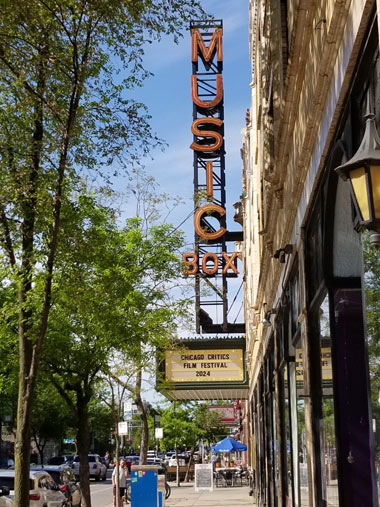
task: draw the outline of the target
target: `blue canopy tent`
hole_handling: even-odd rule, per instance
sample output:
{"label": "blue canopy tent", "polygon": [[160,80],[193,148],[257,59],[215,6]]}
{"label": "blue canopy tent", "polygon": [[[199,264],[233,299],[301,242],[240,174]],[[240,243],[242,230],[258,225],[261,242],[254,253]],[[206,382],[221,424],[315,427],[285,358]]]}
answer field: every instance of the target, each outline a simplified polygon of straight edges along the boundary
{"label": "blue canopy tent", "polygon": [[227,437],[222,440],[213,446],[211,447],[211,451],[217,453],[227,453],[235,451],[246,451],[248,447],[244,444],[229,437]]}

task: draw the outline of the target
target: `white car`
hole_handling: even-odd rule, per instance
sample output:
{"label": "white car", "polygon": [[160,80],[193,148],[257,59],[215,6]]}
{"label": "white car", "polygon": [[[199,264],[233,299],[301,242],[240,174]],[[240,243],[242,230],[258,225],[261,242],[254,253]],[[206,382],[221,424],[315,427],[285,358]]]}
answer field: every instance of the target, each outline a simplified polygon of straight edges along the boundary
{"label": "white car", "polygon": [[[170,467],[177,466],[176,455],[174,454],[169,458],[168,465]],[[186,465],[186,460],[184,455],[180,454],[178,456],[178,462],[179,466],[183,466]]]}
{"label": "white car", "polygon": [[[89,474],[90,478],[94,478],[96,481],[100,481],[101,479],[105,481],[107,477],[107,467],[102,463],[98,454],[89,454],[88,456]],[[76,456],[72,465],[76,478],[79,479],[79,468],[80,470],[79,456]]]}
{"label": "white car", "polygon": [[[59,489],[49,474],[43,471],[30,471],[29,478],[29,503],[30,507],[62,507],[66,505],[66,497]],[[0,505],[3,507],[9,507],[13,506],[14,494],[15,470],[6,470],[4,471],[0,471],[0,487],[4,486],[9,489],[9,496],[5,497],[0,497],[1,501]],[[4,499],[7,503],[3,503]]]}

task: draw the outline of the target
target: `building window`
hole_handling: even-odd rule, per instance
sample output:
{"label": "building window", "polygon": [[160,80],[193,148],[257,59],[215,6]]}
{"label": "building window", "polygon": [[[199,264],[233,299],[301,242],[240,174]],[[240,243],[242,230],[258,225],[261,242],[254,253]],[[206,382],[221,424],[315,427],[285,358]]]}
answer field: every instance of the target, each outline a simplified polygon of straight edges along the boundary
{"label": "building window", "polygon": [[309,507],[310,503],[309,494],[309,471],[307,449],[306,443],[305,396],[304,371],[303,355],[302,350],[301,339],[298,339],[295,345],[296,351],[296,396],[297,418],[297,446],[299,482],[299,505],[303,507]]}
{"label": "building window", "polygon": [[314,367],[314,378],[313,385],[315,412],[314,416],[319,430],[319,437],[320,447],[319,452],[321,489],[320,493],[322,501],[332,507],[339,507],[336,439],[334,405],[333,372],[331,357],[331,343],[330,320],[329,297],[326,293],[321,301],[311,313],[311,339],[313,343],[312,360]]}

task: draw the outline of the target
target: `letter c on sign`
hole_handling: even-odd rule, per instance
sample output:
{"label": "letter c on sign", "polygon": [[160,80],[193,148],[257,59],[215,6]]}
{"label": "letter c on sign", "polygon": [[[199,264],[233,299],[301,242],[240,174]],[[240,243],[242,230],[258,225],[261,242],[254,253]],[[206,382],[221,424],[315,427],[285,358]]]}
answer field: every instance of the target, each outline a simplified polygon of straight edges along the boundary
{"label": "letter c on sign", "polygon": [[213,240],[217,239],[221,237],[225,234],[226,230],[224,227],[220,227],[218,231],[212,232],[205,232],[201,227],[201,220],[204,214],[210,212],[214,212],[218,213],[221,217],[225,215],[226,212],[225,209],[218,205],[214,204],[207,204],[197,209],[194,215],[194,225],[196,234],[200,237],[204,239]]}

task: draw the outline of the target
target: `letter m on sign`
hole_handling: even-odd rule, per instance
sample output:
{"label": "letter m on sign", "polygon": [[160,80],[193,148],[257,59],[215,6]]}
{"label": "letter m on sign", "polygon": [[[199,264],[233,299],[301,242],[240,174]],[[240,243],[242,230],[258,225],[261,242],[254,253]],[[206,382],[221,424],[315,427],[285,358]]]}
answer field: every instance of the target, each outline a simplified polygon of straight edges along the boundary
{"label": "letter m on sign", "polygon": [[217,57],[217,61],[223,61],[222,42],[222,28],[217,28],[215,29],[207,47],[206,44],[198,28],[191,30],[192,42],[192,62],[197,62],[198,58],[198,54],[202,58],[203,62],[208,63],[212,60],[216,50]]}

